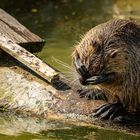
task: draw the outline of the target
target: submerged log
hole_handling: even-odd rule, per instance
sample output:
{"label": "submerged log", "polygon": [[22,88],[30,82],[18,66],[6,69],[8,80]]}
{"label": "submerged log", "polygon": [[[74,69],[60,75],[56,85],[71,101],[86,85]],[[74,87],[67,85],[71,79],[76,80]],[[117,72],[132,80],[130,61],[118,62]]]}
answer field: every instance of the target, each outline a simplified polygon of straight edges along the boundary
{"label": "submerged log", "polygon": [[21,45],[21,46],[26,48],[27,49],[32,52],[36,52],[41,51],[43,46],[44,46],[45,40],[42,39],[38,36],[34,34],[21,24],[13,17],[4,11],[5,10],[0,9],[0,33],[3,33],[1,34],[7,37],[16,43]]}

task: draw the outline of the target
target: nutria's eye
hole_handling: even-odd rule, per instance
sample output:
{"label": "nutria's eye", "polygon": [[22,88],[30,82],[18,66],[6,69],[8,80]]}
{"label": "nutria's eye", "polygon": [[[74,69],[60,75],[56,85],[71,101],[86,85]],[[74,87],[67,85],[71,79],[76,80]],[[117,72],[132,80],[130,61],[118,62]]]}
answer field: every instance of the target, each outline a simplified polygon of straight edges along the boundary
{"label": "nutria's eye", "polygon": [[101,47],[94,39],[92,42],[92,46],[94,47],[96,52],[99,53],[101,51]]}
{"label": "nutria's eye", "polygon": [[100,46],[96,46],[96,51],[98,54],[101,50],[101,46],[99,45]]}
{"label": "nutria's eye", "polygon": [[125,60],[128,60],[128,57],[125,57]]}
{"label": "nutria's eye", "polygon": [[93,47],[97,46],[97,42],[94,40],[92,40],[92,46],[95,46]]}

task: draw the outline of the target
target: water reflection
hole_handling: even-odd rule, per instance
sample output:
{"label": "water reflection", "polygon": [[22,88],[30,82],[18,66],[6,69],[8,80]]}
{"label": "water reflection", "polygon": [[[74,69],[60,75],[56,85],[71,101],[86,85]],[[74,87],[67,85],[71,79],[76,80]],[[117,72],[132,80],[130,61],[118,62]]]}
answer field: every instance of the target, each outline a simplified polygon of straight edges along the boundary
{"label": "water reflection", "polygon": [[140,137],[128,135],[122,133],[110,131],[99,129],[92,127],[69,124],[65,123],[67,122],[51,121],[49,120],[30,117],[25,116],[6,113],[0,113],[0,140],[12,140],[10,139],[19,140],[44,140],[42,139],[51,140],[127,140],[139,140],[140,138]]}

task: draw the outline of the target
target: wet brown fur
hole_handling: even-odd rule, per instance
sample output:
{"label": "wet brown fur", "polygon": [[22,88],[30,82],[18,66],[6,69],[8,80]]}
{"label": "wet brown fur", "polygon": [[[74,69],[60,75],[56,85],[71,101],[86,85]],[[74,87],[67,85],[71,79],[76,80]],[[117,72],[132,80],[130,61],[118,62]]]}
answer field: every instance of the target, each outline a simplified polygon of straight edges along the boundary
{"label": "wet brown fur", "polygon": [[[140,26],[128,20],[116,19],[107,22],[99,25],[87,32],[78,45],[77,44],[73,53],[73,58],[75,58],[78,54],[80,58],[83,64],[84,64],[91,75],[99,75],[101,74],[115,72],[114,79],[111,83],[104,83],[96,85],[97,86],[101,89],[105,90],[110,96],[111,98],[114,97],[118,99],[124,105],[127,110],[131,112],[135,112],[140,111]],[[94,89],[94,84],[93,87]]]}

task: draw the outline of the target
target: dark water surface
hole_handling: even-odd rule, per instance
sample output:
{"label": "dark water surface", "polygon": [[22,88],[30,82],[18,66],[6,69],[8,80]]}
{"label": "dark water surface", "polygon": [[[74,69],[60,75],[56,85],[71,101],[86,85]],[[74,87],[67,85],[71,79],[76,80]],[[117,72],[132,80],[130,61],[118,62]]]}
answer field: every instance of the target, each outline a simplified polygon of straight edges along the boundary
{"label": "dark water surface", "polygon": [[[124,16],[131,16],[129,17],[140,19],[140,0],[0,0],[0,8],[4,9],[19,20],[25,26],[35,33],[46,40],[46,44],[42,51],[37,54],[36,55],[48,63],[60,70],[64,70],[61,66],[52,60],[52,56],[66,63],[71,64],[71,54],[73,47],[83,34],[96,25],[117,16],[123,17]],[[120,133],[110,131],[100,130],[95,128],[76,126],[72,125],[68,125],[64,123],[54,122],[50,122],[46,120],[42,120],[25,118],[14,116],[10,117],[0,116],[0,140],[41,140],[45,139],[50,140],[105,140],[139,140],[140,137],[137,137]]]}

